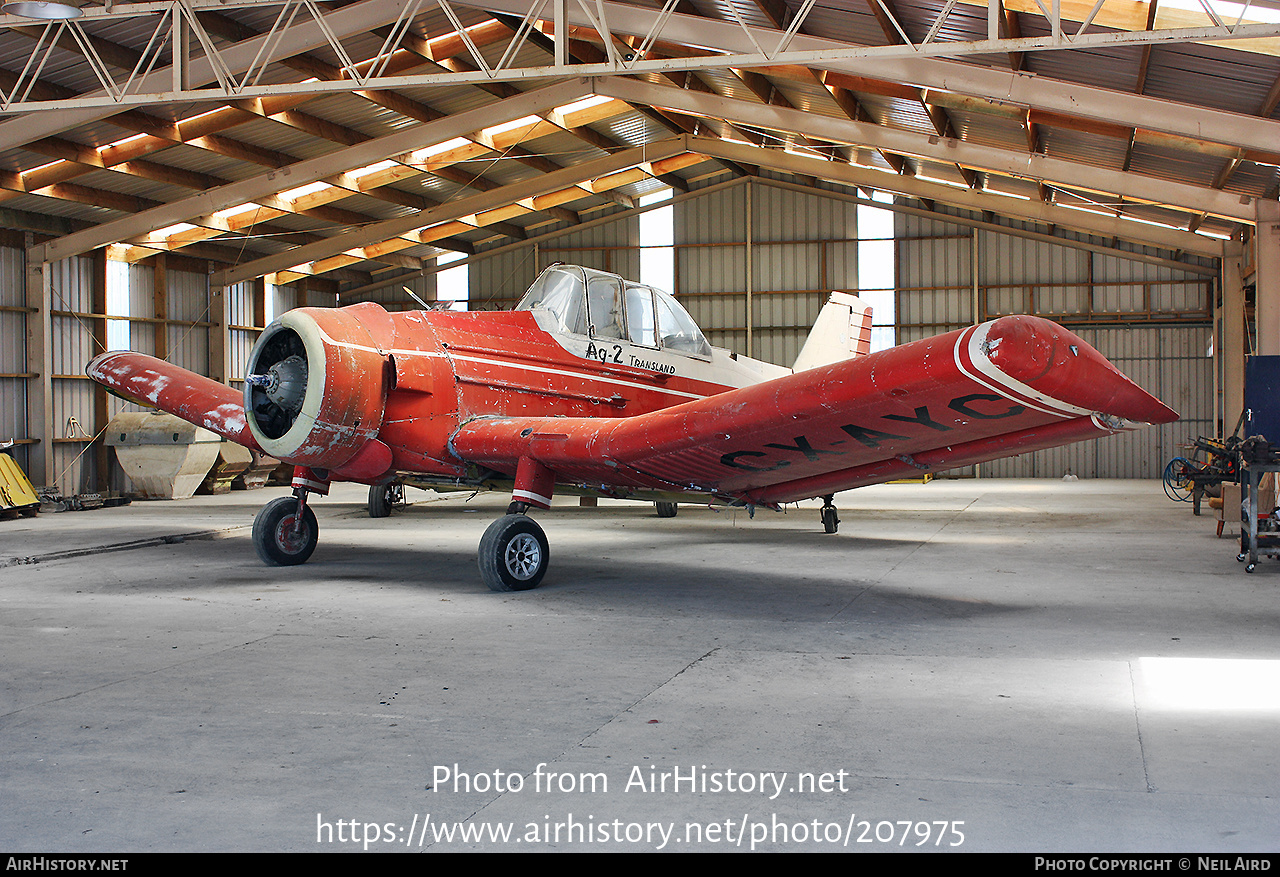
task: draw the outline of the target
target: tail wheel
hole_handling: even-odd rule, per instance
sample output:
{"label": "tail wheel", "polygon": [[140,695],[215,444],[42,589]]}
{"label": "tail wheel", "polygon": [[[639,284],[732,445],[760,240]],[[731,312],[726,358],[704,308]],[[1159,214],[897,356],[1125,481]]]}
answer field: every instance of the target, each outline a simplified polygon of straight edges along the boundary
{"label": "tail wheel", "polygon": [[404,493],[403,485],[395,482],[382,485],[372,485],[369,490],[368,503],[368,514],[374,518],[381,518],[389,516],[394,506],[403,503]]}
{"label": "tail wheel", "polygon": [[664,502],[660,501],[655,503],[657,516],[661,518],[668,518],[675,517],[678,512],[678,504],[674,502]]}
{"label": "tail wheel", "polygon": [[834,495],[823,496],[824,504],[821,511],[821,519],[825,534],[833,534],[838,531],[839,521],[837,510],[834,504]]}
{"label": "tail wheel", "polygon": [[262,561],[270,565],[298,565],[307,561],[318,544],[318,523],[310,507],[304,507],[301,530],[296,527],[298,500],[293,497],[283,497],[272,501],[262,508],[255,518],[252,533],[254,547]]}
{"label": "tail wheel", "polygon": [[541,581],[549,564],[549,546],[542,528],[531,518],[522,514],[509,514],[495,521],[487,529],[480,540],[478,562],[483,580],[491,590],[503,592],[528,590],[536,587]]}

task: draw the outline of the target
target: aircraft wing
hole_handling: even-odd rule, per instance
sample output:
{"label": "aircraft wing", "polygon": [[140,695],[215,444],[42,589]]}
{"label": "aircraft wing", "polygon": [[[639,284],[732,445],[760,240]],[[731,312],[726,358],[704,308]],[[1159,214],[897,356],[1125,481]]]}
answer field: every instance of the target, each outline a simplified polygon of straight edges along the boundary
{"label": "aircraft wing", "polygon": [[1178,415],[1127,378],[1082,339],[1050,321],[1028,316],[1008,316],[977,326],[634,417],[612,418],[479,417],[463,425],[451,439],[452,450],[465,460],[513,475],[523,457],[554,471],[556,481],[591,488],[695,491],[760,505],[774,505],[889,480],[943,470],[1175,420]]}

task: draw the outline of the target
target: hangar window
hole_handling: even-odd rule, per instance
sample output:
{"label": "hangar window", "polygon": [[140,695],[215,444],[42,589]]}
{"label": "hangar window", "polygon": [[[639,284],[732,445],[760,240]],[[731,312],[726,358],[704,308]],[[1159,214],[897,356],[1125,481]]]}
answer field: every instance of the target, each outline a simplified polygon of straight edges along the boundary
{"label": "hangar window", "polygon": [[[872,352],[896,346],[896,330],[894,212],[885,209],[861,204],[857,208],[858,252],[858,296],[873,306]],[[873,197],[877,202],[892,203],[892,194],[877,191]]]}
{"label": "hangar window", "polygon": [[[436,301],[447,304],[450,309],[464,311],[468,310],[469,290],[469,266],[461,265],[453,268],[443,269],[436,274]],[[464,253],[442,253],[437,258],[437,265],[441,266],[467,258]]]}
{"label": "hangar window", "polygon": [[[130,317],[129,263],[121,261],[106,260],[106,315],[114,317]],[[131,346],[131,337],[130,322],[126,319],[108,319],[107,324],[107,350],[129,350]]]}
{"label": "hangar window", "polygon": [[[675,290],[674,237],[674,207],[669,204],[664,207],[653,209],[639,216],[640,256],[640,282],[670,292]],[[673,193],[670,188],[663,191],[641,196],[638,205],[644,207],[670,199]]]}

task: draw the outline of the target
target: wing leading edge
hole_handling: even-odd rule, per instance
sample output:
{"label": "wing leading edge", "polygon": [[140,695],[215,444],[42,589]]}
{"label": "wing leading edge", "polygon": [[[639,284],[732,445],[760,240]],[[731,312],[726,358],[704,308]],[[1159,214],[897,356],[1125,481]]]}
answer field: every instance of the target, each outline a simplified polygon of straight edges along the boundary
{"label": "wing leading edge", "polygon": [[1128,379],[1082,339],[1050,321],[1028,316],[1009,316],[976,326],[639,416],[619,418],[480,417],[460,427],[451,446],[462,459],[513,475],[523,458],[550,469],[558,482],[596,488],[694,491],[768,506],[925,472],[947,469],[1175,420],[1178,415]]}

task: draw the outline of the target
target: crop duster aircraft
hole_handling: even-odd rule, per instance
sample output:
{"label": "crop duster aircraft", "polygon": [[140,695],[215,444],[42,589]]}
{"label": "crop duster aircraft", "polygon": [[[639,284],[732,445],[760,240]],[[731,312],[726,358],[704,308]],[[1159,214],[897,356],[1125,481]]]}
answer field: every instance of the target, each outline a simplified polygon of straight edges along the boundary
{"label": "crop duster aircraft", "polygon": [[792,370],[712,347],[680,303],[666,293],[605,272],[557,263],[542,273],[512,312],[470,312],[428,309],[391,313],[376,304],[290,310],[266,328],[250,355],[243,392],[141,353],[109,351],[90,362],[87,374],[122,397],[158,408],[294,465],[293,495],[269,502],[255,518],[252,541],[267,564],[299,564],[311,557],[319,532],[307,496],[327,493],[333,480],[371,484],[371,511],[398,485],[511,489],[508,513],[490,525],[480,541],[478,562],[484,582],[496,591],[536,588],[548,568],[548,541],[529,509],[548,509],[555,491],[657,501],[660,515],[672,515],[681,498],[774,509],[784,503],[822,496],[821,522],[828,533],[837,531],[835,492],[1177,420],[1177,414],[1133,383],[1079,337],[1052,322],[1032,316],[1011,316],[870,354],[870,309],[851,294],[832,293]]}

